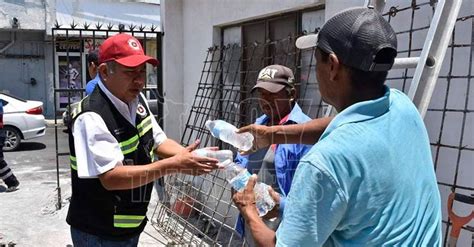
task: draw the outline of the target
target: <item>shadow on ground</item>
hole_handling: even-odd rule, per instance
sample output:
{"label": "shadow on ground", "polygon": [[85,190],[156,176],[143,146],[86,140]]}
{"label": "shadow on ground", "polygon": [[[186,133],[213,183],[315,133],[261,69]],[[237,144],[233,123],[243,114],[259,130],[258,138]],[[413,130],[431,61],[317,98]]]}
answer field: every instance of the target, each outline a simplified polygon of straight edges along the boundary
{"label": "shadow on ground", "polygon": [[[7,187],[6,187],[2,185],[0,185],[0,193],[12,193],[19,190],[19,186],[15,187],[13,190],[7,191]],[[0,247],[2,247],[1,244]]]}
{"label": "shadow on ground", "polygon": [[33,151],[46,149],[46,145],[42,143],[34,142],[22,142],[17,150],[13,151],[5,151],[3,152],[15,153],[13,152],[26,151]]}

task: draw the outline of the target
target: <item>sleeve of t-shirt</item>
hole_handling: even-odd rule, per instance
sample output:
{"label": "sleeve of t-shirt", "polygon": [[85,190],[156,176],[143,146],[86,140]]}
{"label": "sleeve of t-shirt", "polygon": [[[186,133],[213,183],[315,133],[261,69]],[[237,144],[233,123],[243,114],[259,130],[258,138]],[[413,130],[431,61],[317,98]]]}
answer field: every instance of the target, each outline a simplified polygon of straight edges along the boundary
{"label": "sleeve of t-shirt", "polygon": [[164,142],[167,138],[166,134],[164,132],[158,124],[154,116],[152,115],[151,117],[153,133],[153,136],[155,144],[153,149],[155,149]]}
{"label": "sleeve of t-shirt", "polygon": [[328,239],[337,226],[344,215],[347,205],[347,201],[343,191],[331,175],[317,166],[306,161],[302,161],[299,165],[294,177],[292,186],[285,203],[284,217],[276,233],[277,242],[277,246],[322,246]]}
{"label": "sleeve of t-shirt", "polygon": [[78,176],[81,178],[95,178],[99,175],[104,173],[112,169],[124,159],[119,144],[110,132],[102,118],[97,113],[91,112],[87,112],[82,114],[75,120],[73,128],[74,141]]}

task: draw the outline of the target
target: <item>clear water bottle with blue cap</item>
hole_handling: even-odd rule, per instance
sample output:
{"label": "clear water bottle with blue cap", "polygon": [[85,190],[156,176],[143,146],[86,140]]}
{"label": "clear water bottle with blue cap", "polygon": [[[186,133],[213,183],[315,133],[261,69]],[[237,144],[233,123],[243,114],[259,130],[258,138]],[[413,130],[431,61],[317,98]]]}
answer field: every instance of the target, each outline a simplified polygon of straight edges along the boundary
{"label": "clear water bottle with blue cap", "polygon": [[214,137],[232,145],[240,150],[245,151],[252,149],[254,137],[251,133],[236,133],[237,129],[235,126],[222,120],[209,120],[204,123]]}
{"label": "clear water bottle with blue cap", "polygon": [[[247,169],[241,167],[230,160],[223,161],[221,165],[223,167],[225,174],[227,180],[235,190],[240,191],[244,189],[247,183],[251,176]],[[275,205],[275,203],[272,198],[269,192],[269,186],[263,183],[257,182],[254,188],[257,209],[260,216],[267,214]]]}

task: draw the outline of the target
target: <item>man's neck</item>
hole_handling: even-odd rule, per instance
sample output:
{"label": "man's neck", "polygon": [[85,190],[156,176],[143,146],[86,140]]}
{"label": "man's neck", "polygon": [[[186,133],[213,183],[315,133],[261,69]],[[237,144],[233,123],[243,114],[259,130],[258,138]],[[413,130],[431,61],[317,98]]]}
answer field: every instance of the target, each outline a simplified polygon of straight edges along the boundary
{"label": "man's neck", "polygon": [[354,88],[347,93],[349,94],[345,96],[341,102],[340,106],[336,108],[338,112],[340,112],[350,106],[357,103],[365,101],[377,99],[381,97],[385,94],[385,86],[380,86],[382,87],[372,88],[354,89]]}

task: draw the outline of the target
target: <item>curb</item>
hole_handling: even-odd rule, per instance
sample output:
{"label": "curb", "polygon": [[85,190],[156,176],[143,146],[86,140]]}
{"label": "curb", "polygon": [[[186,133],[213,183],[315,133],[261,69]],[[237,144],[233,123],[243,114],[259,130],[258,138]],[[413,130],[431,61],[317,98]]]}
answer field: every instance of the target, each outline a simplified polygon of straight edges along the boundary
{"label": "curb", "polygon": [[[45,123],[47,127],[55,127],[55,120],[53,119],[45,119]],[[60,127],[64,127],[63,120],[61,119],[56,119],[57,126]]]}

